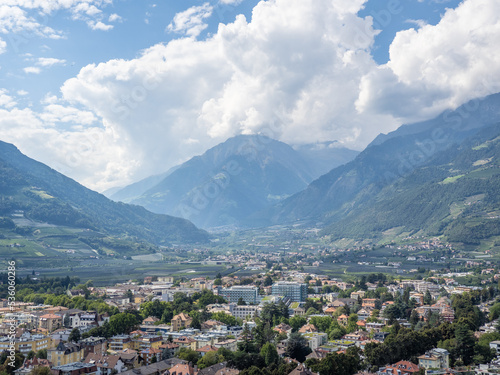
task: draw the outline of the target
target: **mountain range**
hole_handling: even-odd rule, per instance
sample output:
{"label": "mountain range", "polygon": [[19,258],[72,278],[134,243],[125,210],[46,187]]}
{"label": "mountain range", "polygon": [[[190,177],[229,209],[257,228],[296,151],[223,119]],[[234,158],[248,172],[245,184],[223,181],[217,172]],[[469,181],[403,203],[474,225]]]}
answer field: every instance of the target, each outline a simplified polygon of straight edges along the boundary
{"label": "mountain range", "polygon": [[303,222],[315,226],[327,227],[321,233],[336,239],[347,237],[353,238],[376,237],[389,230],[411,233],[446,234],[452,239],[462,242],[474,242],[495,234],[500,226],[498,221],[499,199],[498,189],[499,183],[498,143],[500,132],[500,93],[480,99],[476,99],[452,111],[447,111],[432,120],[403,126],[391,133],[379,136],[351,162],[336,168],[312,182],[307,188],[272,207],[253,216],[249,223],[255,225],[267,225]]}
{"label": "mountain range", "polygon": [[109,235],[146,241],[159,245],[165,245],[175,242],[185,243],[208,242],[208,234],[187,220],[170,216],[152,213],[142,207],[115,202],[98,193],[88,189],[71,179],[61,174],[47,166],[24,155],[13,145],[0,141],[0,216],[8,217],[14,212],[23,212],[25,217],[29,219],[59,225],[89,229]]}
{"label": "mountain range", "polygon": [[224,226],[239,226],[245,218],[280,201],[305,188],[311,181],[335,167],[353,159],[359,152],[339,147],[333,142],[320,143],[300,146],[295,149],[285,143],[260,135],[241,135],[232,138],[206,151],[203,155],[197,156],[163,174],[150,177],[116,192],[109,197],[113,199],[140,205],[153,212],[169,214],[186,218],[204,228],[210,228]]}

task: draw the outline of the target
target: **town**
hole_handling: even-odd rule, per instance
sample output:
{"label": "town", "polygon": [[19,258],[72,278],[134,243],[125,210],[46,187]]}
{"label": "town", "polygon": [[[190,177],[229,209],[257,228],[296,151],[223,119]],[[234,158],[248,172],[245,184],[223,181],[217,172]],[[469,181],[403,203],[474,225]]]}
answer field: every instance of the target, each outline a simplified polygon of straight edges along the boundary
{"label": "town", "polygon": [[[255,269],[250,276],[218,275],[214,277],[195,277],[151,276],[110,286],[94,286],[91,281],[81,284],[77,278],[38,278],[29,275],[17,280],[15,305],[8,306],[7,299],[2,300],[0,332],[1,373],[21,375],[112,375],[120,373],[133,375],[276,374],[365,374],[421,375],[450,374],[487,374],[500,372],[500,342],[498,272],[494,267],[486,270],[487,281],[480,286],[466,286],[456,282],[464,274],[428,272],[404,278],[382,273],[371,273],[349,281],[288,268],[276,263],[267,272],[256,262],[245,265],[247,269]],[[14,345],[14,366],[9,366],[12,343],[8,336],[12,326],[16,327]]]}

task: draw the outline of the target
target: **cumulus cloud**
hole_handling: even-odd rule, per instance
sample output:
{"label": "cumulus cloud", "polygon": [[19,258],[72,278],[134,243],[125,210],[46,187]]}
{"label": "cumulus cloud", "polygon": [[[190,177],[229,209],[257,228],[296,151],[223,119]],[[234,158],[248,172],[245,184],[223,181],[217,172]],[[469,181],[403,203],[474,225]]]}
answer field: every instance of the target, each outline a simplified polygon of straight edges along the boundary
{"label": "cumulus cloud", "polygon": [[108,31],[114,28],[114,26],[112,25],[102,23],[104,22],[98,21],[94,21],[92,20],[87,22],[88,26],[93,30]]}
{"label": "cumulus cloud", "polygon": [[12,108],[13,107],[17,104],[13,98],[9,95],[7,90],[5,89],[0,89],[0,107],[8,108]]}
{"label": "cumulus cloud", "polygon": [[495,0],[466,0],[455,9],[448,9],[437,25],[422,25],[418,30],[412,29],[398,32],[390,47],[390,62],[367,74],[362,80],[360,94],[357,106],[360,111],[368,111],[374,113],[384,112],[408,121],[426,118],[436,115],[445,109],[456,107],[470,99],[500,91],[500,51],[496,47],[500,38],[500,19],[496,16],[500,11],[500,3]]}
{"label": "cumulus cloud", "polygon": [[6,51],[7,47],[7,43],[2,39],[0,37],[0,54],[2,54]]}
{"label": "cumulus cloud", "polygon": [[39,67],[31,66],[30,67],[26,67],[23,69],[25,73],[30,74],[38,74],[42,71],[41,70]]}
{"label": "cumulus cloud", "polygon": [[[65,100],[85,106],[105,121],[107,128],[118,135],[122,144],[142,166],[136,173],[136,178],[160,171],[199,153],[231,136],[262,132],[272,137],[293,143],[314,142],[318,140],[337,140],[352,147],[359,147],[370,141],[381,129],[388,129],[395,124],[386,116],[357,118],[354,103],[358,95],[360,79],[366,72],[376,66],[370,54],[374,34],[371,18],[359,18],[356,13],[363,7],[364,0],[337,2],[310,0],[278,0],[260,3],[255,7],[251,23],[239,15],[234,23],[219,26],[218,33],[201,42],[193,38],[176,39],[167,44],[158,44],[144,51],[140,57],[132,60],[115,60],[83,68],[76,77],[65,82],[61,90]],[[378,126],[368,126],[376,122]]]}
{"label": "cumulus cloud", "polygon": [[115,13],[114,13],[110,15],[108,19],[108,22],[118,22],[122,21],[122,17]]}
{"label": "cumulus cloud", "polygon": [[172,22],[168,26],[166,30],[182,34],[192,37],[197,37],[202,31],[208,27],[204,20],[208,18],[212,15],[213,7],[207,2],[200,6],[194,6],[182,12],[176,14]]}
{"label": "cumulus cloud", "polygon": [[[20,34],[22,38],[28,38],[36,36],[57,39],[65,37],[63,32],[52,28],[47,25],[49,18],[53,16],[55,12],[62,10],[70,12],[74,20],[81,20],[86,22],[92,28],[99,24],[103,15],[101,9],[112,3],[112,0],[39,0],[35,1],[31,0],[2,0],[0,3],[0,33],[6,34],[13,33]],[[105,29],[102,25],[98,25],[98,29]]]}
{"label": "cumulus cloud", "polygon": [[67,61],[63,59],[51,58],[47,58],[41,57],[40,59],[39,57],[36,64],[43,67],[50,67],[54,65],[64,65],[66,62]]}
{"label": "cumulus cloud", "polygon": [[[15,107],[4,109],[5,118],[22,123],[32,117],[33,123],[26,122],[21,133],[26,134],[35,126],[34,134],[43,134],[44,147],[49,147],[53,158],[69,168],[72,176],[94,188],[103,189],[163,171],[234,135],[260,133],[294,144],[337,140],[339,145],[361,149],[379,133],[393,130],[403,122],[432,117],[444,109],[457,106],[473,97],[500,91],[500,51],[494,48],[500,38],[499,4],[494,0],[466,0],[455,9],[448,10],[437,25],[422,25],[418,30],[410,29],[398,33],[390,48],[390,62],[377,66],[371,55],[375,34],[372,18],[357,15],[366,0],[270,0],[260,2],[253,10],[251,22],[241,15],[231,24],[220,24],[217,32],[204,40],[197,40],[198,28],[203,26],[211,6],[204,4],[205,9],[185,14],[172,22],[172,30],[188,36],[152,46],[132,60],[115,60],[83,67],[77,76],[67,80],[61,88],[62,97],[47,96],[41,113]],[[71,147],[78,149],[79,160],[89,165],[73,167]],[[19,139],[26,149],[39,150],[41,146]],[[92,136],[93,141],[83,140],[87,128]],[[6,120],[0,115],[0,130]]]}
{"label": "cumulus cloud", "polygon": [[243,1],[241,0],[219,0],[220,5],[221,4],[230,5],[237,5],[241,3]]}

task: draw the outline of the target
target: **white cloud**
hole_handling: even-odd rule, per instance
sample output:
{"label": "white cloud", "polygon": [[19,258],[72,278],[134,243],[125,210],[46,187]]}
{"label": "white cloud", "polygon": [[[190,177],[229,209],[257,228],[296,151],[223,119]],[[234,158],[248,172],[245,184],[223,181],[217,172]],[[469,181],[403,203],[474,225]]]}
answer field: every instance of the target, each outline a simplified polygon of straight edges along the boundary
{"label": "white cloud", "polygon": [[19,96],[25,96],[29,94],[29,92],[25,90],[18,90],[17,93]]}
{"label": "white cloud", "polygon": [[382,111],[407,121],[422,119],[437,115],[444,109],[456,107],[470,99],[500,91],[500,51],[497,47],[500,39],[500,20],[497,16],[500,12],[500,3],[495,0],[466,0],[455,9],[448,9],[437,26],[423,25],[419,30],[411,29],[398,32],[390,47],[390,61],[367,75],[362,79],[361,92],[357,105],[360,110],[379,113]]}
{"label": "white cloud", "polygon": [[[465,0],[456,10],[448,10],[438,25],[424,25],[418,30],[411,29],[398,33],[391,46],[389,63],[379,66],[372,60],[371,51],[375,34],[372,17],[362,18],[357,15],[366,0],[263,0],[254,8],[251,22],[239,15],[233,23],[220,25],[217,32],[205,40],[196,40],[197,28],[204,25],[203,11],[187,14],[172,23],[172,28],[191,37],[152,46],[135,59],[110,61],[83,67],[77,76],[66,81],[61,88],[62,97],[48,96],[44,102],[45,109],[39,114],[11,107],[3,120],[0,112],[0,128],[7,120],[15,124],[33,117],[33,123],[23,125],[21,133],[25,136],[33,126],[50,155],[41,161],[58,160],[60,165],[68,165],[67,158],[73,148],[83,150],[79,153],[82,166],[70,168],[69,175],[92,187],[102,189],[160,172],[234,135],[260,132],[292,144],[338,140],[340,145],[361,149],[379,133],[393,130],[402,122],[432,117],[443,109],[456,106],[475,96],[500,91],[500,50],[495,48],[500,40],[499,5],[495,0]],[[41,154],[42,145],[33,145],[33,137],[24,138],[11,133],[11,137],[33,154]],[[95,141],[81,141],[87,128]]]}
{"label": "white cloud", "polygon": [[41,57],[40,59],[39,57],[36,64],[43,67],[50,67],[54,65],[65,65],[66,61],[67,60],[62,59],[52,58],[45,58]]}
{"label": "white cloud", "polygon": [[28,15],[27,11],[18,6],[13,5],[13,6],[6,5],[2,2],[0,5],[0,33],[6,34],[13,33],[20,34],[20,38],[27,39],[31,38],[35,36],[57,39],[62,37],[61,33],[47,26],[43,25],[43,17],[35,18],[37,17]]}
{"label": "white cloud", "polygon": [[0,107],[9,108],[11,108],[17,105],[17,104],[13,98],[9,95],[8,96],[8,91],[5,89],[0,89]]}
{"label": "white cloud", "polygon": [[7,44],[4,40],[0,38],[0,54],[1,54],[5,53],[7,48]]}
{"label": "white cloud", "polygon": [[219,0],[220,5],[221,4],[230,5],[237,5],[241,3],[243,1],[241,0]]}
{"label": "white cloud", "polygon": [[122,17],[115,13],[114,13],[110,15],[108,19],[108,22],[120,22],[122,21]]}
{"label": "white cloud", "polygon": [[[387,116],[356,117],[354,103],[358,96],[360,79],[365,73],[376,66],[369,53],[375,33],[371,26],[372,18],[362,19],[355,14],[363,6],[364,0],[338,2],[311,0],[278,0],[260,3],[254,10],[251,23],[241,16],[232,24],[219,26],[218,32],[212,37],[202,41],[190,38],[174,40],[167,44],[158,44],[144,51],[140,57],[132,60],[115,60],[83,68],[76,77],[67,81],[61,89],[65,100],[83,105],[105,121],[107,129],[118,135],[123,146],[142,168],[129,173],[137,178],[158,172],[203,151],[231,136],[238,134],[263,132],[275,138],[298,143],[337,139],[354,148],[368,143],[381,129],[392,129],[394,122]],[[192,25],[187,21],[178,24]]]}
{"label": "white cloud", "polygon": [[59,11],[65,11],[70,12],[74,20],[81,20],[87,22],[90,27],[99,27],[104,28],[99,23],[103,17],[103,13],[101,9],[112,3],[112,0],[6,0],[0,0],[0,33],[6,34],[11,33],[19,34],[19,38],[28,39],[35,37],[44,37],[56,39],[64,37],[63,31],[55,30],[47,25],[54,14]]}
{"label": "white cloud", "polygon": [[114,26],[112,25],[102,23],[104,22],[98,21],[88,21],[87,23],[89,27],[93,30],[108,31],[114,28]]}
{"label": "white cloud", "polygon": [[25,73],[32,74],[38,74],[42,71],[41,70],[39,67],[29,66],[31,67],[26,67],[23,69]]}
{"label": "white cloud", "polygon": [[168,25],[167,30],[193,37],[197,37],[202,31],[209,26],[203,21],[212,15],[213,7],[207,2],[200,6],[194,6],[182,12],[176,14],[172,22]]}

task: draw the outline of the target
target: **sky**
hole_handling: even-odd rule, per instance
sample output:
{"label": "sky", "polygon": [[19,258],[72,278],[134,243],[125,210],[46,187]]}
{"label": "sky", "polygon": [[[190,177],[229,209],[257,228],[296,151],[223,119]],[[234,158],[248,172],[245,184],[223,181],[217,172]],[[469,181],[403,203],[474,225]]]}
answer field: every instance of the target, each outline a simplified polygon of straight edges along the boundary
{"label": "sky", "polygon": [[330,141],[344,147],[361,150],[379,134],[394,130],[401,125],[434,117],[446,109],[455,108],[470,99],[500,92],[500,2],[493,0],[200,0],[0,0],[0,140],[15,144],[22,152],[97,191],[127,184],[164,171],[238,134],[263,134],[293,145]]}

